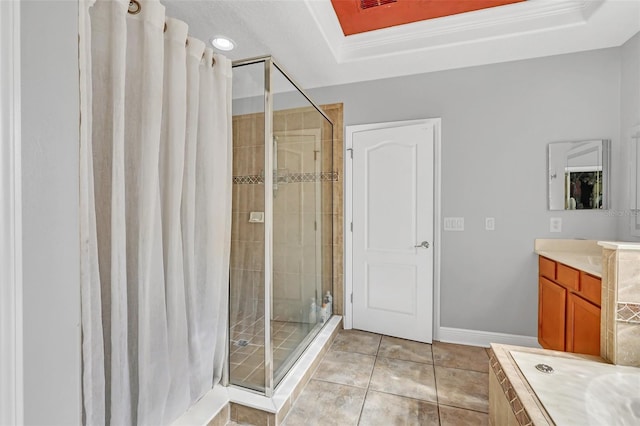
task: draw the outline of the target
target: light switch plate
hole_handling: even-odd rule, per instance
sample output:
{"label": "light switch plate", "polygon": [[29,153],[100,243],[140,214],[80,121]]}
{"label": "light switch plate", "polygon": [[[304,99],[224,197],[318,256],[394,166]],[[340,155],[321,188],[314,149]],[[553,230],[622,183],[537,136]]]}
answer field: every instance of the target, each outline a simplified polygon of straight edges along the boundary
{"label": "light switch plate", "polygon": [[445,217],[444,220],[444,230],[447,231],[464,231],[464,218],[462,217]]}
{"label": "light switch plate", "polygon": [[558,217],[554,217],[550,218],[550,232],[554,233],[558,233],[562,231],[562,219]]}
{"label": "light switch plate", "polygon": [[493,217],[486,217],[485,220],[485,230],[490,231],[494,231],[495,229],[495,218]]}

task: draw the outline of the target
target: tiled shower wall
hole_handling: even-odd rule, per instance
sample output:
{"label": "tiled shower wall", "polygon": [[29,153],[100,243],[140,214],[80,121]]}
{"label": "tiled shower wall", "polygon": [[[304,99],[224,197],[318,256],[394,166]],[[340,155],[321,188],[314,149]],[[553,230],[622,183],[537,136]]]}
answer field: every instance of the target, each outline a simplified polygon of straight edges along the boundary
{"label": "tiled shower wall", "polygon": [[[318,113],[311,108],[299,108],[274,112],[274,134],[279,138],[278,182],[274,204],[274,317],[284,320],[305,322],[308,318],[309,290],[299,285],[301,280],[313,281],[322,277],[322,291],[331,290],[334,297],[334,313],[342,313],[343,274],[342,269],[343,262],[342,155],[343,140],[342,119],[342,104],[334,104],[321,107],[334,123],[333,133]],[[231,275],[231,312],[247,313],[252,312],[262,315],[264,303],[264,223],[249,223],[250,212],[264,212],[264,114],[248,114],[233,117],[234,176]],[[320,270],[316,270],[314,253],[316,246],[313,230],[318,219],[322,230],[329,230],[333,223],[333,233],[323,231],[320,243],[322,255]],[[313,144],[306,143],[310,133],[319,134],[322,143],[320,169],[313,169]],[[315,213],[316,192],[322,199],[322,210]],[[333,149],[325,149],[333,139]]]}
{"label": "tiled shower wall", "polygon": [[[264,223],[248,223],[249,211],[264,211],[264,185],[252,184],[233,184],[232,188],[232,223],[230,271],[230,313],[236,313],[238,317],[244,317],[253,312],[259,311],[263,312],[264,300]],[[264,114],[251,114],[233,117],[233,176],[255,176],[263,169],[264,155]]]}

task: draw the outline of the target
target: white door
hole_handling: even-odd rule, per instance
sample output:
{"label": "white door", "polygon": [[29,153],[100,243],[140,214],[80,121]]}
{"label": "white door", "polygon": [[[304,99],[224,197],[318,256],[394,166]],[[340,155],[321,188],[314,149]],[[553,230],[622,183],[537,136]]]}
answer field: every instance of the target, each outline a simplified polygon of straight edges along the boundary
{"label": "white door", "polygon": [[425,123],[356,132],[353,136],[353,179],[352,183],[353,237],[353,328],[428,343],[432,342],[433,294],[433,253],[434,125]]}

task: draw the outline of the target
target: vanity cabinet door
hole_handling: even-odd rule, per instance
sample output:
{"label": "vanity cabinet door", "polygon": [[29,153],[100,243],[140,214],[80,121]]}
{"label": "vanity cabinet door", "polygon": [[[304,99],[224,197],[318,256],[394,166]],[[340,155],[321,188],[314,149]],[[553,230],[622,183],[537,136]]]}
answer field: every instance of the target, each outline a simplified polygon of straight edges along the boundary
{"label": "vanity cabinet door", "polygon": [[572,293],[568,295],[567,304],[567,332],[566,350],[569,352],[594,355],[600,355],[600,323],[601,309],[595,305],[575,294]]}
{"label": "vanity cabinet door", "polygon": [[538,332],[538,338],[539,342],[543,348],[548,349],[565,351],[565,312],[567,296],[567,290],[561,286],[543,277],[539,277]]}

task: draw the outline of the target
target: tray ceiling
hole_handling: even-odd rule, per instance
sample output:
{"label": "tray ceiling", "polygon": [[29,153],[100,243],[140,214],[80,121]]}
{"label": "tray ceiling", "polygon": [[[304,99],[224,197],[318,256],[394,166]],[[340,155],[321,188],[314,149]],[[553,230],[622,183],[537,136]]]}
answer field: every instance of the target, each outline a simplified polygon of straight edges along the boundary
{"label": "tray ceiling", "polygon": [[463,13],[520,2],[525,0],[388,0],[331,0],[332,5],[338,19],[344,35],[346,36],[419,21]]}
{"label": "tray ceiling", "polygon": [[226,55],[234,60],[269,54],[304,88],[327,86],[518,60],[620,46],[640,30],[640,0],[529,0],[426,20],[345,36],[330,0],[161,0],[166,7],[168,15],[186,21],[191,35],[207,41],[213,35],[223,34],[233,39],[238,47]]}

